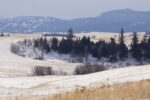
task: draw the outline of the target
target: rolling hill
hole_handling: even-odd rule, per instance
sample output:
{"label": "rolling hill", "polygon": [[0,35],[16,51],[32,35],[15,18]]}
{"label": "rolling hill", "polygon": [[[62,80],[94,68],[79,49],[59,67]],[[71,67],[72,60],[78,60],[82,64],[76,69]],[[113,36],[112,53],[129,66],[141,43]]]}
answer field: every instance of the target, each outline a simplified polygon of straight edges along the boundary
{"label": "rolling hill", "polygon": [[77,33],[84,32],[119,32],[120,28],[123,27],[125,28],[126,32],[130,32],[135,31],[141,32],[150,31],[150,11],[136,11],[129,9],[122,9],[120,10],[115,10],[107,12],[102,13],[101,15],[96,17],[82,18],[70,20],[64,20],[56,18],[49,17],[33,16],[24,16],[9,18],[0,18],[0,32],[22,33],[44,32],[65,32],[71,27],[73,28],[74,32],[79,32]]}

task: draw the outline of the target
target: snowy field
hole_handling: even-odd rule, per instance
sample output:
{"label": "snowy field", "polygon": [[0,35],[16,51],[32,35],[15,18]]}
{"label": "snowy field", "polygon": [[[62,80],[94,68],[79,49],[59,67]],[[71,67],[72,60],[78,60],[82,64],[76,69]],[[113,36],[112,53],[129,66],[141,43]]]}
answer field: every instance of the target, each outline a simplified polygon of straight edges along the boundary
{"label": "snowy field", "polygon": [[[122,83],[130,81],[137,81],[145,79],[150,79],[150,65],[136,66],[129,67],[116,69],[106,70],[108,71],[101,72],[85,75],[81,75],[75,76],[71,75],[67,76],[48,76],[40,77],[32,76],[32,72],[34,67],[37,66],[51,66],[56,70],[61,68],[69,73],[69,72],[73,72],[75,67],[81,63],[68,63],[68,62],[64,60],[58,59],[60,57],[53,57],[53,56],[47,60],[37,60],[28,58],[24,58],[16,55],[10,52],[10,44],[16,42],[20,40],[31,38],[37,38],[41,36],[40,34],[38,35],[27,35],[15,34],[17,35],[12,35],[8,37],[0,37],[0,92],[1,98],[9,96],[32,96],[49,95],[53,94],[62,93],[66,91],[71,91],[75,89],[76,88],[80,88],[85,87],[92,88],[101,85],[105,84],[109,84]],[[110,33],[105,34],[105,35],[101,33],[100,34],[96,33],[98,34],[93,34],[97,37],[96,38],[108,36],[113,38],[114,34],[113,33],[109,34]],[[78,35],[82,37],[82,34]],[[87,34],[90,35],[91,33]]]}
{"label": "snowy field", "polygon": [[38,38],[42,36],[40,35],[13,35],[9,37],[0,37],[0,47],[1,45],[0,52],[0,77],[10,77],[31,76],[32,74],[33,67],[38,66],[51,66],[55,68],[56,69],[62,68],[63,66],[63,69],[70,72],[73,71],[76,65],[80,65],[77,63],[73,63],[75,64],[69,63],[68,63],[65,61],[60,59],[56,59],[52,57],[48,60],[46,60],[42,61],[28,58],[24,58],[16,55],[10,52],[10,47],[11,43],[14,43],[20,40],[32,38]]}

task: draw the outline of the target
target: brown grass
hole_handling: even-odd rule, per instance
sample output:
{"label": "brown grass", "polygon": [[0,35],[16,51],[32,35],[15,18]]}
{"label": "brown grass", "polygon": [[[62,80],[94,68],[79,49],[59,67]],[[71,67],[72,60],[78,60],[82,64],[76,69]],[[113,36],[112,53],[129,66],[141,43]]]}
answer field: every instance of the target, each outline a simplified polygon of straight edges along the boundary
{"label": "brown grass", "polygon": [[48,97],[41,100],[150,100],[150,80],[144,80],[146,81],[134,82],[133,84],[133,82],[122,84],[117,84],[112,86],[106,85],[108,86],[104,85],[98,88],[94,89],[88,89],[84,88],[80,90],[76,90],[75,92],[71,93],[69,93],[57,95],[53,97]]}
{"label": "brown grass", "polygon": [[29,96],[14,97],[10,97],[2,98],[0,96],[0,100],[33,100],[150,100],[150,80],[142,80],[144,81],[134,82],[130,82],[122,84],[116,84],[111,86],[109,85],[102,85],[101,87],[93,89],[87,89],[84,87],[81,89],[80,90],[78,89],[75,91],[71,93],[57,94],[59,95],[51,96],[44,95],[40,96],[41,95]]}

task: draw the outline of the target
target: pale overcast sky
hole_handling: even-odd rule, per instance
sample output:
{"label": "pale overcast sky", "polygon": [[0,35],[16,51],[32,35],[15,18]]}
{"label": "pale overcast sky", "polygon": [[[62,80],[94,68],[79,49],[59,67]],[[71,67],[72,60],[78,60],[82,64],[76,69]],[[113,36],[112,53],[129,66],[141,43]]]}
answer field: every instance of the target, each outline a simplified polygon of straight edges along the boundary
{"label": "pale overcast sky", "polygon": [[55,17],[63,19],[71,19],[83,17],[90,17],[97,16],[101,13],[103,12],[112,10],[117,9],[121,9],[128,8],[136,10],[145,11],[150,11],[150,0],[0,0],[0,16],[3,17],[23,16],[48,16]]}

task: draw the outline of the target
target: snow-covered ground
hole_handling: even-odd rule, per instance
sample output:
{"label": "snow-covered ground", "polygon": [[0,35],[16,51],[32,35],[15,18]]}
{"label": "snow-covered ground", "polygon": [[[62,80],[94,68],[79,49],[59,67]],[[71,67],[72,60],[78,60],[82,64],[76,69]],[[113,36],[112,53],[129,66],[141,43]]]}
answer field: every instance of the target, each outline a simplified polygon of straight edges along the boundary
{"label": "snow-covered ground", "polygon": [[[10,44],[17,41],[22,40],[25,38],[36,38],[42,36],[40,35],[23,35],[17,34],[19,35],[12,35],[9,37],[0,37],[0,94],[0,98],[7,96],[23,96],[42,95],[46,95],[60,93],[67,91],[70,91],[76,88],[87,87],[91,88],[104,84],[112,84],[125,82],[130,81],[136,81],[146,79],[150,79],[150,65],[136,66],[129,67],[116,69],[113,69],[101,72],[85,75],[80,75],[76,76],[72,75],[68,76],[48,76],[40,77],[32,76],[32,69],[36,66],[51,66],[54,68],[61,68],[69,72],[73,71],[76,66],[80,64],[78,63],[68,63],[67,61],[59,59],[56,59],[52,57],[47,60],[42,60],[44,61],[27,58],[24,58],[16,55],[10,52]],[[56,54],[55,57],[57,57]]]}
{"label": "snow-covered ground", "polygon": [[[91,32],[89,33],[75,33],[75,36],[79,37],[88,36],[86,37],[97,38],[105,38],[118,37],[119,35],[119,33],[115,33],[105,32]],[[125,36],[127,37],[132,36],[133,32],[126,32],[128,33],[124,33],[124,37]],[[145,32],[137,32],[138,36],[144,36],[145,34]]]}
{"label": "snow-covered ground", "polygon": [[0,78],[0,91],[1,97],[4,96],[19,96],[23,95],[23,96],[42,95],[50,95],[60,93],[62,93],[66,91],[70,91],[76,88],[80,88],[85,87],[91,88],[105,84],[109,84],[122,83],[130,81],[137,81],[145,79],[150,79],[150,66],[148,65],[146,66],[130,67],[110,70],[102,72],[95,73],[86,75],[72,76],[54,76],[36,77],[26,77],[8,78]]}
{"label": "snow-covered ground", "polygon": [[32,74],[33,68],[36,66],[50,66],[56,69],[64,67],[63,68],[63,70],[70,72],[73,72],[75,67],[78,65],[79,65],[79,63],[75,63],[73,64],[66,61],[62,61],[61,59],[54,59],[44,60],[42,61],[29,58],[26,58],[18,56],[10,52],[10,44],[26,38],[36,38],[42,36],[41,35],[36,35],[38,34],[34,35],[12,35],[9,37],[0,37],[0,77],[14,77],[27,76],[31,76]]}

